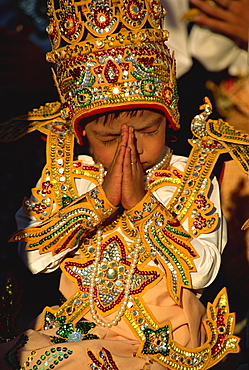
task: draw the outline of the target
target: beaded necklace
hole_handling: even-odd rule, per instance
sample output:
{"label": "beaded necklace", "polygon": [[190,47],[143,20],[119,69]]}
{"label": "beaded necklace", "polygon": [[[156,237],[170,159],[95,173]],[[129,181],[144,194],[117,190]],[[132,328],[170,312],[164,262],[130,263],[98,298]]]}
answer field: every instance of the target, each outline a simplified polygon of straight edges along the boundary
{"label": "beaded necklace", "polygon": [[[100,256],[102,240],[102,227],[98,227],[97,232],[96,253],[90,277],[89,300],[89,305],[91,314],[94,321],[99,325],[106,327],[111,327],[117,324],[121,319],[123,315],[127,308],[133,275],[136,267],[139,254],[140,247],[141,241],[141,237],[139,233],[138,234],[136,240],[134,249],[132,253],[133,257],[131,262],[129,271],[126,277],[126,283],[125,285],[123,301],[117,314],[112,321],[107,323],[102,320],[97,313],[94,302],[94,294],[95,282],[97,277],[98,267],[100,260]],[[162,160],[157,164],[147,171],[145,184],[147,186],[155,170],[157,170],[165,165],[165,164],[170,158],[171,151],[167,150],[166,154]],[[100,162],[99,167],[99,177],[98,181],[100,185],[102,185],[105,173],[103,165]]]}

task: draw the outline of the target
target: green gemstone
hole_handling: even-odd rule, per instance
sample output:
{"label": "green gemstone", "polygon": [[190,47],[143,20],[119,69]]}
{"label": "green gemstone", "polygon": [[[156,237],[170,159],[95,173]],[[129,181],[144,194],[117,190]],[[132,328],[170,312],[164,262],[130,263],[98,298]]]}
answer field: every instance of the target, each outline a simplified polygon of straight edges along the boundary
{"label": "green gemstone", "polygon": [[107,278],[112,280],[116,278],[117,277],[117,273],[118,273],[116,269],[112,268],[109,268],[106,272],[106,274]]}

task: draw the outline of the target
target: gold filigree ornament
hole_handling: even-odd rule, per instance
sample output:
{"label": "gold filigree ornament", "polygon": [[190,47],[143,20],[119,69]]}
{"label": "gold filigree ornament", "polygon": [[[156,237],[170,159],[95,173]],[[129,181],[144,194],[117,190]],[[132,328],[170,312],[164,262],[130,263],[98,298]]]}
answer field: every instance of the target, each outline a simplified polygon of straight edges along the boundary
{"label": "gold filigree ornament", "polygon": [[203,111],[192,120],[191,129],[194,136],[189,142],[193,147],[186,165],[186,169],[182,175],[180,184],[177,189],[167,209],[174,214],[180,222],[184,221],[189,216],[189,231],[191,235],[195,237],[201,233],[210,232],[217,226],[218,219],[216,214],[211,212],[213,208],[213,204],[208,198],[208,192],[210,188],[211,175],[215,164],[220,154],[228,152],[245,174],[248,173],[249,165],[249,137],[237,130],[221,119],[215,120],[207,119],[212,112],[212,106],[207,96],[204,100],[204,104],[200,107]]}
{"label": "gold filigree ornament", "polygon": [[[224,287],[217,296],[213,304],[208,303],[207,312],[207,318],[203,321],[206,331],[207,338],[205,343],[201,346],[193,349],[184,347],[180,345],[172,339],[172,331],[171,324],[167,322],[159,325],[151,315],[145,310],[142,302],[134,298],[134,305],[130,311],[126,311],[125,315],[127,320],[131,321],[137,335],[142,342],[136,356],[146,355],[163,364],[168,369],[188,370],[207,369],[212,367],[224,357],[229,352],[235,353],[239,352],[239,348],[238,344],[240,339],[232,334],[234,329],[235,321],[234,315],[229,312],[228,302],[226,289]],[[141,318],[146,318],[146,328],[141,322]]]}

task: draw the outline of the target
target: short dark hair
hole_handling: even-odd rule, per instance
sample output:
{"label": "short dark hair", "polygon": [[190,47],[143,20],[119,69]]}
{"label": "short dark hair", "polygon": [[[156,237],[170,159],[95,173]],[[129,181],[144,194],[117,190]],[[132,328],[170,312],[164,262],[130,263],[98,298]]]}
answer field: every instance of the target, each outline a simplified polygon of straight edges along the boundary
{"label": "short dark hair", "polygon": [[98,121],[99,118],[104,117],[103,125],[104,124],[105,125],[109,119],[114,119],[118,117],[123,114],[124,114],[129,117],[133,117],[137,115],[138,113],[143,112],[146,110],[157,112],[162,114],[163,113],[159,110],[147,108],[139,108],[135,109],[126,109],[111,111],[93,115],[88,117],[82,118],[78,123],[79,127],[80,125],[82,129],[83,130],[86,125],[91,122],[95,120]]}

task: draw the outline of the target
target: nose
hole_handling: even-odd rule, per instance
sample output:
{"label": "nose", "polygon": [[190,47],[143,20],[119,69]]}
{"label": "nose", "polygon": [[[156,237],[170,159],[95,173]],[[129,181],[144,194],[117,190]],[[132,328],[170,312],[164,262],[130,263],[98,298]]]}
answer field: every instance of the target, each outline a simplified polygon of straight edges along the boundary
{"label": "nose", "polygon": [[140,136],[135,134],[136,142],[137,151],[140,156],[143,152],[143,144],[141,138],[139,137]]}

